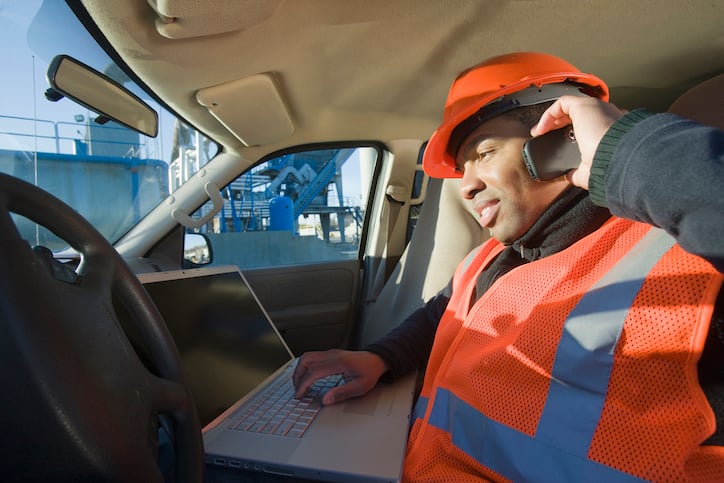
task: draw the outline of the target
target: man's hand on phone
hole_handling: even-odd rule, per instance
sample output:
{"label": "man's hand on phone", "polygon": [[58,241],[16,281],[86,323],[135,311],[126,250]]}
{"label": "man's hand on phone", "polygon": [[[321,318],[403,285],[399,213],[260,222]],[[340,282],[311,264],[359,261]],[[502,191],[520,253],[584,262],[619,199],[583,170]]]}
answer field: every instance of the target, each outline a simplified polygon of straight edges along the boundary
{"label": "man's hand on phone", "polygon": [[566,176],[570,183],[588,190],[588,183],[593,158],[599,143],[611,125],[627,112],[612,104],[593,97],[562,96],[545,111],[537,125],[531,129],[531,135],[539,136],[572,123],[581,157],[581,162],[577,169],[570,170]]}

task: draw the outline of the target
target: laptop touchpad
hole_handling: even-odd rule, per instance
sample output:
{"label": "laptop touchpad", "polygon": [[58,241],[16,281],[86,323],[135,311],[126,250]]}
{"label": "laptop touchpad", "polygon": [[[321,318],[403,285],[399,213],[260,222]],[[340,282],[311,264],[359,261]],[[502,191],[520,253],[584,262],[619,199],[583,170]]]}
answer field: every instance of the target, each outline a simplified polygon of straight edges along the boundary
{"label": "laptop touchpad", "polygon": [[371,415],[378,414],[389,415],[391,411],[392,403],[394,399],[394,395],[392,391],[381,391],[377,387],[363,397],[355,398],[346,401],[343,411],[346,413],[351,413],[365,415]]}

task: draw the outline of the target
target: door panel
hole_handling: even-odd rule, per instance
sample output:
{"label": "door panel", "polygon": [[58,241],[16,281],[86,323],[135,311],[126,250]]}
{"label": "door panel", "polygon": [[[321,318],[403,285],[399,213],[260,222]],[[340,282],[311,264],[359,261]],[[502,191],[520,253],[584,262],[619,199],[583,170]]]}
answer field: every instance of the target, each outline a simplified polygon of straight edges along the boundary
{"label": "door panel", "polygon": [[[277,154],[257,164],[222,189],[223,208],[195,231],[207,236],[213,255],[213,265],[237,265],[244,273],[295,355],[307,351],[352,346],[358,317],[362,260],[370,217],[368,208],[375,196],[373,187],[378,180],[382,156],[382,146],[356,143],[346,143],[328,146],[313,146]],[[203,218],[211,208],[205,205],[194,216]]]}
{"label": "door panel", "polygon": [[273,268],[244,270],[244,274],[295,355],[311,350],[322,350],[331,348],[346,347],[350,345],[357,313],[359,286],[359,262],[354,259],[341,261]]}

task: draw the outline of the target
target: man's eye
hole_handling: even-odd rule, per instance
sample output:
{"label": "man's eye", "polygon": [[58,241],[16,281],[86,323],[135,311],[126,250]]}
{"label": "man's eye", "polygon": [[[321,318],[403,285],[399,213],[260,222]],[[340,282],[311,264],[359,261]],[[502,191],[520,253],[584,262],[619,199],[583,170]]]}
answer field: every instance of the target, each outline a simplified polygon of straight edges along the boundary
{"label": "man's eye", "polygon": [[483,161],[487,158],[492,154],[492,151],[488,150],[484,151],[481,151],[477,153],[477,160],[479,161]]}

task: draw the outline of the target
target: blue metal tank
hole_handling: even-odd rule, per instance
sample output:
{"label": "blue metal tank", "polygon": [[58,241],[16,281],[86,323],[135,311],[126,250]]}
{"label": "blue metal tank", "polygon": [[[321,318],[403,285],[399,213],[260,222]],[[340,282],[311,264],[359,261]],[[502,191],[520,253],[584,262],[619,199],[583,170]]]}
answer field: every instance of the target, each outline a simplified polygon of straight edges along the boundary
{"label": "blue metal tank", "polygon": [[271,231],[282,231],[287,230],[294,234],[294,204],[292,199],[286,196],[276,196],[269,201],[269,210],[270,216],[268,229]]}

